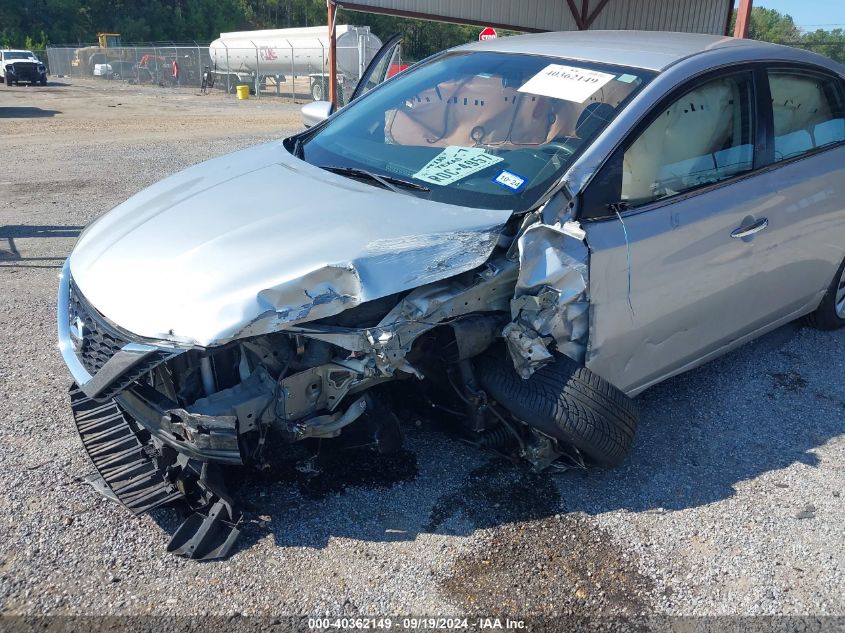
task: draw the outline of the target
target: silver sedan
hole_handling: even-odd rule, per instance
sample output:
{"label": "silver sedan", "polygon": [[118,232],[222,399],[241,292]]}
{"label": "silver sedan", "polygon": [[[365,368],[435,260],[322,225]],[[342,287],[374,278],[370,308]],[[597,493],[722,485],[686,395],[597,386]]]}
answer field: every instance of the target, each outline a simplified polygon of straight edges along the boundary
{"label": "silver sedan", "polygon": [[237,536],[240,512],[225,486],[221,468],[267,467],[276,457],[268,437],[309,452],[332,443],[395,450],[402,436],[394,410],[414,405],[436,411],[468,441],[527,459],[536,469],[621,461],[634,438],[637,393],[800,316],[824,330],[845,326],[845,67],[805,51],[732,38],[670,33],[583,32],[504,38],[445,51],[384,82],[396,42],[378,54],[343,110],[318,102],[305,107],[310,128],[294,137],[215,159],[167,178],[125,202],[86,229],[64,268],[59,295],[59,341],[74,383],[70,402],[83,443],[113,495],[137,513],[166,503],[185,503],[195,511],[174,536],[169,549],[191,558],[225,556]]}

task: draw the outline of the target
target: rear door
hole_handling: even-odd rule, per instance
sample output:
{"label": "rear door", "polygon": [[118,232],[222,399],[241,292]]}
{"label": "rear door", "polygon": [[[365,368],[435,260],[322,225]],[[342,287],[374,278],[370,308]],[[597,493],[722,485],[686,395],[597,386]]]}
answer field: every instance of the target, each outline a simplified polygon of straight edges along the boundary
{"label": "rear door", "polygon": [[584,195],[582,216],[591,252],[590,267],[591,332],[586,365],[630,394],[713,357],[773,320],[772,281],[779,243],[790,227],[771,227],[769,216],[779,201],[772,197],[773,181],[765,172],[765,100],[758,99],[760,75],[752,67],[713,74],[684,86],[654,110],[643,128],[636,130],[595,177]]}
{"label": "rear door", "polygon": [[766,262],[766,267],[775,273],[768,284],[770,292],[765,299],[771,311],[788,311],[805,303],[817,301],[820,293],[827,289],[845,255],[845,92],[840,78],[821,69],[771,64],[762,71],[764,92],[772,106],[772,119],[769,124],[768,171],[764,179],[770,195],[770,204],[766,211],[777,257]]}

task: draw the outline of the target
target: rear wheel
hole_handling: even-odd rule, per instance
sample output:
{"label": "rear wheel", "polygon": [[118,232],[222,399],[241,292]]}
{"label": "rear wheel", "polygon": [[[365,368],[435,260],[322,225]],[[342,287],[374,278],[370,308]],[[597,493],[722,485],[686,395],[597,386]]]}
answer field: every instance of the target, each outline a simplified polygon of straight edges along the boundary
{"label": "rear wheel", "polygon": [[616,465],[622,461],[630,449],[635,433],[638,416],[633,401],[621,391],[591,371],[565,356],[556,353],[554,361],[538,370],[528,379],[522,379],[515,371],[512,363],[500,346],[496,346],[476,360],[476,376],[486,392],[523,422],[548,435],[574,446],[597,462],[608,465]]}
{"label": "rear wheel", "polygon": [[312,97],[314,101],[321,101],[325,99],[326,91],[327,93],[325,82],[318,80],[312,83],[311,90]]}
{"label": "rear wheel", "polygon": [[845,261],[843,261],[838,270],[822,301],[816,311],[807,316],[807,321],[811,326],[821,330],[833,330],[845,327]]}

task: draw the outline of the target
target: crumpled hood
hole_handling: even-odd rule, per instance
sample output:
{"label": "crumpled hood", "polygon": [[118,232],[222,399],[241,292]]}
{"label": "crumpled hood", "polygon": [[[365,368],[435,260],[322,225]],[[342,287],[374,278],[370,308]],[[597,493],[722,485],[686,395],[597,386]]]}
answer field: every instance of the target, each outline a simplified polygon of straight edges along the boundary
{"label": "crumpled hood", "polygon": [[95,221],[83,233],[70,258],[71,275],[78,289],[96,309],[118,326],[141,337],[170,340],[205,346],[241,336],[282,329],[286,326],[335,314],[357,304],[449,277],[483,264],[492,252],[509,211],[466,208],[434,202],[394,192],[332,174],[291,156],[278,141],[210,160],[165,179],[138,194]]}

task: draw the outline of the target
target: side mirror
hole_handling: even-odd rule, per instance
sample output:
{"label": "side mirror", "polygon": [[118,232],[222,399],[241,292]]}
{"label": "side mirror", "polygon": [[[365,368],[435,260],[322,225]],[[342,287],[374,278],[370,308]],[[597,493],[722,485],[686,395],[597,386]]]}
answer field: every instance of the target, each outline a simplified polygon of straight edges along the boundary
{"label": "side mirror", "polygon": [[311,127],[327,119],[334,112],[334,104],[328,101],[315,101],[302,106],[301,111],[305,127]]}

